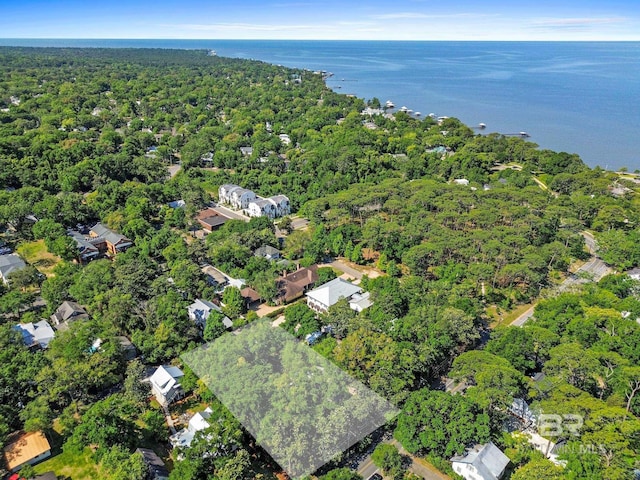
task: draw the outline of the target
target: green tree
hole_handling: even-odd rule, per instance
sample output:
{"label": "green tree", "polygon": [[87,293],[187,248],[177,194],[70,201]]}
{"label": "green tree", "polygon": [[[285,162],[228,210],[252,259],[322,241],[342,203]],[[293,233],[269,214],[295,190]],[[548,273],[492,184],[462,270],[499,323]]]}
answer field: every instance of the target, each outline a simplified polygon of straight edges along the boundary
{"label": "green tree", "polygon": [[241,315],[246,312],[246,306],[240,290],[236,287],[227,287],[224,291],[222,301],[224,305],[223,312],[231,318],[237,318]]}
{"label": "green tree", "polygon": [[394,435],[409,452],[431,454],[444,458],[449,458],[454,455],[463,453],[468,444],[485,443],[490,439],[490,420],[488,415],[481,412],[479,407],[466,397],[459,395],[451,395],[445,392],[422,389],[411,394],[403,407],[398,419],[397,426]]}
{"label": "green tree", "polygon": [[343,339],[353,327],[357,313],[351,308],[347,299],[342,298],[328,309],[328,311],[320,317],[323,323],[332,327],[332,332],[336,338]]}
{"label": "green tree", "polygon": [[297,303],[287,308],[284,313],[285,321],[281,325],[285,330],[299,338],[303,338],[308,334],[312,333],[320,329],[320,324],[317,319],[314,311],[309,308],[305,303]]}
{"label": "green tree", "polygon": [[543,480],[562,480],[566,477],[562,467],[556,465],[546,459],[536,459],[524,465],[516,470],[511,477],[512,480],[528,480],[533,478]]}
{"label": "green tree", "polygon": [[114,394],[92,405],[82,416],[81,422],[67,441],[70,447],[81,450],[90,445],[97,445],[99,457],[117,445],[131,447],[135,444],[138,428],[135,422],[134,413],[137,407],[124,399],[121,394]]}
{"label": "green tree", "polygon": [[355,472],[354,472],[347,468],[337,468],[339,469],[334,469],[329,472],[321,477],[320,476],[321,480],[362,480],[363,477]]}
{"label": "green tree", "polygon": [[38,475],[35,469],[32,465],[28,464],[25,464],[20,470],[20,477],[26,480],[30,480],[34,479]]}
{"label": "green tree", "polygon": [[402,479],[404,472],[404,468],[402,462],[402,457],[397,448],[393,445],[382,443],[376,447],[371,456],[374,463],[377,467],[382,469],[385,475],[397,479]]}
{"label": "green tree", "polygon": [[40,396],[27,404],[24,409],[20,413],[20,418],[24,423],[24,430],[28,432],[45,431],[51,429],[54,416],[53,412],[45,396]]}
{"label": "green tree", "polygon": [[41,274],[32,265],[28,265],[24,268],[11,272],[8,276],[8,280],[11,288],[14,289],[23,291],[32,286],[39,285],[41,282]]}
{"label": "green tree", "polygon": [[224,316],[221,312],[211,311],[207,319],[203,334],[204,341],[212,341],[224,334],[226,332],[226,328],[223,323]]}
{"label": "green tree", "polygon": [[141,381],[146,377],[145,367],[139,359],[135,359],[127,364],[124,382],[124,395],[127,400],[139,405],[145,404],[150,394],[149,384]]}
{"label": "green tree", "polygon": [[235,454],[216,470],[216,478],[223,480],[247,480],[254,478],[251,466],[251,459],[249,454],[245,449],[240,449]]}
{"label": "green tree", "polygon": [[261,299],[265,301],[270,302],[277,296],[278,290],[276,282],[271,272],[267,271],[263,271],[257,273],[254,278],[253,284]]}

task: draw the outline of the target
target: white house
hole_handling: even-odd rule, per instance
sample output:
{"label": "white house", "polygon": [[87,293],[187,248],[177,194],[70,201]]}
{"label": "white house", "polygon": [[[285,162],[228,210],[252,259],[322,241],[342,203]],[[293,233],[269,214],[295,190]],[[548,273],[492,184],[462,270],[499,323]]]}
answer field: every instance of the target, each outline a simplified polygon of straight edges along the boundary
{"label": "white house", "polygon": [[253,153],[253,147],[249,146],[242,146],[244,147],[240,147],[241,154],[246,157],[251,156]]}
{"label": "white house", "polygon": [[42,349],[47,348],[49,343],[55,336],[54,330],[46,320],[41,320],[40,322],[34,323],[23,323],[15,325],[14,329],[18,330],[22,335],[25,345],[29,347],[39,345]]}
{"label": "white house", "polygon": [[256,194],[252,191],[233,184],[225,184],[219,187],[219,199],[220,203],[229,204],[234,208],[240,210],[244,210],[248,208],[250,202],[256,199]]}
{"label": "white house", "polygon": [[256,199],[250,202],[247,209],[247,214],[252,217],[257,217],[266,216],[272,219],[276,217],[275,210],[275,203],[270,201],[267,199],[259,198],[261,199]]}
{"label": "white house", "polygon": [[[315,311],[325,313],[329,308],[337,303],[340,299],[344,298],[350,301],[354,300],[357,302],[363,301],[362,288],[338,277],[306,293],[308,307]],[[357,310],[357,309],[350,305],[352,309]],[[370,304],[363,307],[366,308],[371,305]]]}
{"label": "white house", "polygon": [[462,178],[460,179],[455,179],[454,178],[453,183],[459,185],[468,186],[469,184],[469,180]]}
{"label": "white house", "polygon": [[184,392],[180,385],[180,381],[184,374],[180,369],[176,367],[163,365],[158,367],[150,378],[151,389],[158,402],[164,407],[168,406],[171,403],[184,397]]}
{"label": "white house", "polygon": [[173,447],[190,447],[191,444],[197,432],[204,430],[210,426],[208,420],[213,412],[209,406],[204,411],[196,413],[189,421],[187,427],[170,437],[170,442]]}
{"label": "white house", "polygon": [[285,195],[277,195],[266,198],[259,198],[250,202],[247,209],[247,214],[252,217],[257,217],[266,216],[272,219],[290,214],[291,210],[289,200]]}
{"label": "white house", "polygon": [[285,145],[289,145],[291,144],[291,140],[288,134],[280,134],[279,137],[280,141]]}
{"label": "white house", "polygon": [[291,213],[291,208],[289,198],[286,196],[281,194],[270,197],[268,199],[275,203],[276,209],[276,216],[280,217],[288,215]]}
{"label": "white house", "polygon": [[[187,307],[189,317],[200,329],[204,330],[208,318],[212,311],[216,311],[222,313],[220,307],[213,303],[206,300],[196,299],[195,302]],[[222,322],[226,328],[230,328],[234,325],[229,318],[225,316],[222,321]]]}
{"label": "white house", "polygon": [[262,257],[268,260],[277,260],[281,258],[280,251],[277,249],[269,245],[263,245],[259,247],[254,251],[254,256]]}
{"label": "white house", "polygon": [[627,275],[632,279],[637,281],[640,280],[640,268],[636,267],[637,268],[634,268],[625,272],[626,276]]}
{"label": "white house", "polygon": [[361,312],[366,309],[373,305],[373,301],[370,298],[370,292],[364,292],[362,293],[357,293],[353,295],[349,300],[349,305],[351,309],[357,312]]}
{"label": "white house", "polygon": [[478,445],[467,451],[465,455],[451,458],[453,470],[458,474],[468,480],[497,480],[501,478],[510,460],[504,453],[491,442],[483,445]]}

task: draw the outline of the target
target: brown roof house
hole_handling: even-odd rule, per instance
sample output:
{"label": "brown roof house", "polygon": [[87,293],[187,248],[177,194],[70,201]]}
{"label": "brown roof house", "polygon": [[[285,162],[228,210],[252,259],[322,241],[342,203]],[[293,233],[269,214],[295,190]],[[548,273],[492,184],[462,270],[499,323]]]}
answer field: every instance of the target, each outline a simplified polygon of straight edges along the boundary
{"label": "brown roof house", "polygon": [[259,293],[250,287],[246,287],[241,290],[241,294],[245,301],[247,308],[255,307],[261,302],[261,298]]}
{"label": "brown roof house", "polygon": [[208,209],[203,210],[197,215],[196,219],[203,229],[209,233],[219,228],[230,219],[227,217],[210,208],[206,208]]}
{"label": "brown roof house", "polygon": [[317,265],[313,265],[307,268],[300,268],[296,271],[279,277],[276,281],[278,293],[275,299],[276,304],[283,304],[288,303],[302,296],[307,291],[314,286],[318,279]]}
{"label": "brown roof house", "polygon": [[13,472],[17,471],[25,465],[30,464],[32,465],[47,458],[51,455],[51,447],[45,435],[41,432],[33,432],[31,433],[19,432],[10,436],[8,440],[9,444],[4,449],[4,453],[7,469]]}
{"label": "brown roof house", "polygon": [[125,236],[115,232],[101,223],[97,223],[90,231],[90,237],[97,240],[90,242],[94,245],[101,251],[105,251],[113,255],[123,251],[132,246],[133,242]]}

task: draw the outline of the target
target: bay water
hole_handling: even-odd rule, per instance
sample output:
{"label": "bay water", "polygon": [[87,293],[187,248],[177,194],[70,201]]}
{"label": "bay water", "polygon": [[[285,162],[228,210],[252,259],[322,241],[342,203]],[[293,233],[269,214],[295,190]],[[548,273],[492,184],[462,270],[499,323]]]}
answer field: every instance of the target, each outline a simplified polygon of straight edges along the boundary
{"label": "bay water", "polygon": [[207,40],[39,39],[0,39],[0,45],[37,46],[209,49],[222,56],[260,60],[285,66],[332,72],[326,84],[339,93],[352,94],[365,99],[376,97],[383,103],[390,99],[399,109],[402,105],[420,114],[457,117],[472,128],[482,123],[487,125],[483,133],[496,132],[507,134],[526,132],[539,147],[579,154],[586,164],[613,170],[625,167],[632,171],[640,168],[640,42],[435,42],[375,41]]}

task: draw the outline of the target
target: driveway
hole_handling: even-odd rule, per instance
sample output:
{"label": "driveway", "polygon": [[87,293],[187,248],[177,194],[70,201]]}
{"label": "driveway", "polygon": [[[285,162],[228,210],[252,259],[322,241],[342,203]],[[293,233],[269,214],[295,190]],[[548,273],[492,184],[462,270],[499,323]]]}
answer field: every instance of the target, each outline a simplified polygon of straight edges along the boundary
{"label": "driveway", "polygon": [[233,219],[242,220],[248,222],[251,218],[236,211],[230,209],[226,207],[217,204],[211,208],[216,211],[222,215]]}
{"label": "driveway", "polygon": [[182,168],[180,164],[173,164],[167,167],[171,178],[175,177],[177,174],[181,169]]}
{"label": "driveway", "polygon": [[329,263],[318,264],[319,267],[331,267],[342,272],[352,278],[356,280],[356,285],[366,273],[370,278],[376,278],[382,275],[377,271],[369,268],[357,266],[357,268],[350,265],[342,260],[334,260]]}
{"label": "driveway", "polygon": [[[425,460],[415,457],[407,452],[397,440],[393,439],[383,442],[396,446],[401,454],[411,459],[412,463],[408,468],[408,470],[426,480],[451,480],[450,477],[440,472],[432,465]],[[357,471],[365,480],[367,479],[376,472],[380,473],[378,469],[373,462],[370,455],[368,455],[359,463]]]}
{"label": "driveway", "polygon": [[309,220],[305,218],[292,218],[291,225],[292,230],[302,230],[306,228],[309,224]]}

